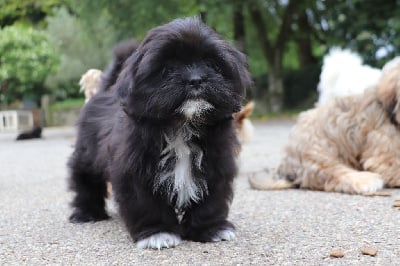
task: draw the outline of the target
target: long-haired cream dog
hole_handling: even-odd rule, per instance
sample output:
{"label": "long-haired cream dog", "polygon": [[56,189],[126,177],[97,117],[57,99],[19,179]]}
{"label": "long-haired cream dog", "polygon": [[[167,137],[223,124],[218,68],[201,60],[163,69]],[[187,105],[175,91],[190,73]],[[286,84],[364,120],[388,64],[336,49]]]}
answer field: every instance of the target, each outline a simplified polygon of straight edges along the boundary
{"label": "long-haired cream dog", "polygon": [[383,70],[381,79],[376,87],[366,91],[363,95],[356,95],[345,97],[340,97],[326,104],[302,113],[291,132],[289,144],[286,148],[286,154],[279,167],[277,179],[262,178],[258,175],[249,179],[251,186],[257,189],[274,189],[295,187],[353,194],[365,194],[372,193],[384,187],[400,187],[400,63],[397,59],[397,63],[391,62]]}
{"label": "long-haired cream dog", "polygon": [[376,86],[381,76],[381,70],[364,64],[360,55],[348,49],[342,49],[338,47],[333,47],[328,54],[324,56],[322,70],[320,76],[320,81],[317,88],[319,93],[318,103],[319,105],[324,104],[338,96],[346,96],[363,93],[367,89]]}

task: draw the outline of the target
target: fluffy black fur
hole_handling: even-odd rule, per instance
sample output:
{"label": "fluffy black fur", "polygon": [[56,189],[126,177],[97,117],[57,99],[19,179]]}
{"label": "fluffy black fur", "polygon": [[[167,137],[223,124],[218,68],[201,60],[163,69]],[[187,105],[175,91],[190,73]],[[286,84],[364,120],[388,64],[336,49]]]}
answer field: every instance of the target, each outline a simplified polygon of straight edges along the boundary
{"label": "fluffy black fur", "polygon": [[41,138],[42,128],[40,127],[34,127],[32,130],[20,133],[17,137],[16,139],[17,141],[22,140],[26,140],[38,138]]}
{"label": "fluffy black fur", "polygon": [[104,91],[110,89],[112,85],[116,82],[117,78],[123,67],[124,62],[129,56],[135,52],[139,45],[135,39],[131,39],[121,42],[114,47],[113,52],[113,61],[107,69],[103,73],[101,78],[102,78],[100,86],[99,91]]}
{"label": "fluffy black fur", "polygon": [[[161,232],[173,233],[185,239],[203,242],[212,241],[221,230],[235,228],[227,219],[230,204],[233,194],[232,183],[237,171],[235,156],[238,144],[231,114],[240,110],[245,88],[251,83],[247,68],[245,56],[196,18],[178,19],[150,31],[136,51],[127,58],[121,72],[109,71],[108,76],[119,76],[112,88],[100,91],[84,107],[78,123],[78,134],[75,150],[69,161],[70,177],[70,187],[76,193],[72,203],[73,211],[69,221],[78,223],[108,219],[105,209],[106,181],[111,180],[114,195],[119,207],[119,211],[133,240],[137,241]],[[162,173],[172,172],[179,159],[176,150],[166,154],[171,140],[182,136],[186,145],[191,150],[190,165],[193,181],[198,189],[196,196],[178,206],[178,195],[180,191],[173,187],[174,176],[164,179]],[[182,107],[189,100],[203,100],[214,106],[190,118],[182,112]],[[183,215],[183,220],[178,220],[175,208]]]}

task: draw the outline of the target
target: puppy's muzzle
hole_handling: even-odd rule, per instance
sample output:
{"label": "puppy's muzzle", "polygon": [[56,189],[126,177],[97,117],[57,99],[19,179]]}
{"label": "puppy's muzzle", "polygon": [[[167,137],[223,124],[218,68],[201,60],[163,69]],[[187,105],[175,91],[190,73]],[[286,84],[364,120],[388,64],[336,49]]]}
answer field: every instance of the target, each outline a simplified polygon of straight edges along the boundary
{"label": "puppy's muzzle", "polygon": [[194,89],[196,89],[200,87],[200,86],[204,81],[204,76],[203,78],[200,74],[194,73],[188,78],[187,83],[188,85]]}
{"label": "puppy's muzzle", "polygon": [[190,98],[198,98],[202,95],[204,90],[203,88],[205,81],[206,83],[206,79],[204,76],[199,73],[191,73],[187,78],[185,81],[186,82],[188,91]]}

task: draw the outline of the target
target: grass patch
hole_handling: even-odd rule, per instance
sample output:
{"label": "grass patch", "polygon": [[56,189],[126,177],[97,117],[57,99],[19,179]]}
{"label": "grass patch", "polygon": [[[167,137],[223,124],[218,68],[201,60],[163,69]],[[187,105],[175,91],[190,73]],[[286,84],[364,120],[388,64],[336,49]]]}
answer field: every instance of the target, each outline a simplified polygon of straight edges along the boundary
{"label": "grass patch", "polygon": [[78,107],[80,107],[84,105],[84,101],[86,101],[82,98],[78,98],[80,99],[68,99],[60,102],[56,102],[52,104],[51,104],[50,108],[57,110],[62,109],[68,109]]}
{"label": "grass patch", "polygon": [[285,110],[279,113],[273,112],[255,113],[250,116],[250,119],[256,121],[279,120],[277,119],[296,119],[300,112],[304,111],[302,110],[295,109],[291,110]]}
{"label": "grass patch", "polygon": [[49,126],[63,126],[73,124],[69,121],[75,121],[79,114],[81,109],[84,105],[84,98],[80,99],[68,99],[64,101],[56,102],[50,104],[48,112],[46,114],[46,124]]}
{"label": "grass patch", "polygon": [[274,119],[295,119],[299,114],[301,112],[310,108],[306,107],[290,108],[285,109],[280,112],[273,112],[269,111],[267,107],[264,103],[256,101],[255,102],[255,106],[252,114],[249,118],[256,121],[262,121]]}

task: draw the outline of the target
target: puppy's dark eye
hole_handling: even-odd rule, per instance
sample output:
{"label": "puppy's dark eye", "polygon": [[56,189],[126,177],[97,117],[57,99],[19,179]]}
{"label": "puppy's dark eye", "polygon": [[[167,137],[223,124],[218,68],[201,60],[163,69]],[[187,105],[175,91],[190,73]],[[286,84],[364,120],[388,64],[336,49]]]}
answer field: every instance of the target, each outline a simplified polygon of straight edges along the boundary
{"label": "puppy's dark eye", "polygon": [[167,65],[163,67],[161,71],[161,75],[164,76],[166,76],[172,72],[173,72],[173,67],[171,65]]}
{"label": "puppy's dark eye", "polygon": [[216,62],[211,60],[207,60],[206,63],[207,67],[211,68],[215,71],[222,74],[222,70],[221,66],[219,66]]}

